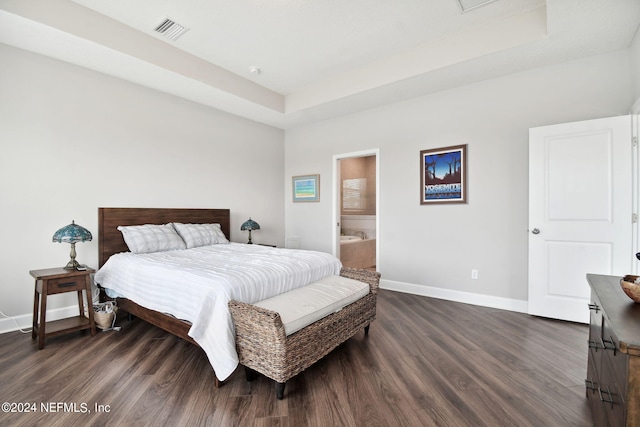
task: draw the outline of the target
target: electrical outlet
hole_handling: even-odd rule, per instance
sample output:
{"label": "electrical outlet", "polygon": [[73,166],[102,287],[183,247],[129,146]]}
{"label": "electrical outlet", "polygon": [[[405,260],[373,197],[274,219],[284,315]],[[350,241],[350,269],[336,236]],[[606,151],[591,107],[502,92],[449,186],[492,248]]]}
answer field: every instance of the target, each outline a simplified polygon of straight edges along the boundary
{"label": "electrical outlet", "polygon": [[478,278],[478,270],[476,269],[472,269],[471,272],[471,279],[477,280]]}

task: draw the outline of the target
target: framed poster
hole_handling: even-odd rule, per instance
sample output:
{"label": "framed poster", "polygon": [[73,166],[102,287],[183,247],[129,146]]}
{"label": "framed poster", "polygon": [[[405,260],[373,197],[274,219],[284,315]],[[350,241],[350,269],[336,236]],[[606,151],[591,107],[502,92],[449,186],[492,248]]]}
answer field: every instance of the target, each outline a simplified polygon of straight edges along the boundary
{"label": "framed poster", "polygon": [[424,150],[420,151],[420,204],[427,204],[458,203],[467,203],[466,193],[467,183],[466,175],[467,171],[467,157],[466,153],[467,145],[460,145],[434,149]]}
{"label": "framed poster", "polygon": [[310,175],[296,176],[292,177],[293,202],[319,202],[319,174],[314,175]]}

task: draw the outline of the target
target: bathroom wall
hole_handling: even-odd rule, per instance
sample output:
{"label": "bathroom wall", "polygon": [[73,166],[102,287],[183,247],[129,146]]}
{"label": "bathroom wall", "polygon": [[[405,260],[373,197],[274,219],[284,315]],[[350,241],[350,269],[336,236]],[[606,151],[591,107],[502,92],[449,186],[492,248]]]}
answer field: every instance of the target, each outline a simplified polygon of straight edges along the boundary
{"label": "bathroom wall", "polygon": [[356,233],[362,232],[365,233],[364,239],[375,239],[377,234],[376,231],[376,215],[341,215],[341,234],[353,236],[360,235]]}
{"label": "bathroom wall", "polygon": [[361,180],[364,186],[360,195],[360,207],[354,208],[350,208],[343,203],[341,207],[341,215],[375,215],[376,211],[376,160],[375,156],[369,156],[365,157],[349,158],[340,160],[340,177],[343,183],[340,190],[341,194],[340,200],[344,200],[344,184],[345,180]]}

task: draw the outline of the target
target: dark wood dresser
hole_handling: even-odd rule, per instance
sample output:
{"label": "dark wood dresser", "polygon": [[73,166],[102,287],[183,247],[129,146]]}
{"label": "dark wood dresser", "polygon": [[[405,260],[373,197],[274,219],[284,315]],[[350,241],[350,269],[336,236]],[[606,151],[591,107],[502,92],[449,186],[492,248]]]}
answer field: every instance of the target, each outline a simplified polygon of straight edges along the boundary
{"label": "dark wood dresser", "polygon": [[591,409],[594,426],[640,426],[640,304],[635,303],[625,295],[620,286],[620,277],[588,274],[587,279],[591,288],[590,319],[589,339],[588,344],[589,349],[586,384],[586,393]]}

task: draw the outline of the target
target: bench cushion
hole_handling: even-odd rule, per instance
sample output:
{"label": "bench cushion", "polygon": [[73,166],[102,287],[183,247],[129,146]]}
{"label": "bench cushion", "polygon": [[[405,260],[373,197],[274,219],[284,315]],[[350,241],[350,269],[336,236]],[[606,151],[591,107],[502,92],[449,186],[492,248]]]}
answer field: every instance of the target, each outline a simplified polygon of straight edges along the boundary
{"label": "bench cushion", "polygon": [[369,284],[340,276],[330,276],[313,283],[253,304],[253,305],[279,313],[287,336],[322,318],[356,301],[369,293],[370,289]]}

